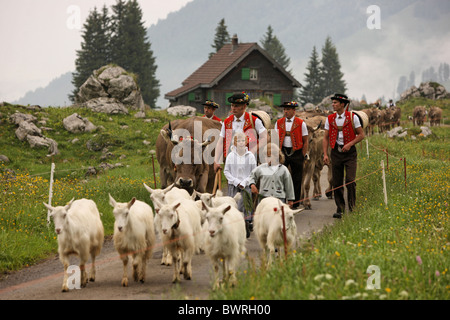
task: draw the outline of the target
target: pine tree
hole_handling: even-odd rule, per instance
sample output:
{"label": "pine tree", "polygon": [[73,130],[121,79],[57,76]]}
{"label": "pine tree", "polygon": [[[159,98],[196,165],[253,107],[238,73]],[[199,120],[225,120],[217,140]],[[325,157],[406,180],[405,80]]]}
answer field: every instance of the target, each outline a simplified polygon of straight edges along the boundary
{"label": "pine tree", "polygon": [[145,103],[154,107],[160,92],[159,88],[160,84],[155,75],[157,68],[150,43],[147,38],[147,33],[142,18],[142,12],[136,0],[131,0],[126,3],[122,0],[118,0],[116,4],[113,8],[112,26],[111,51],[112,62],[137,75],[138,84]]}
{"label": "pine tree", "polygon": [[290,58],[286,55],[284,46],[281,43],[277,37],[273,35],[273,28],[269,25],[266,33],[261,42],[262,47],[285,69],[287,70],[289,66],[290,62]]}
{"label": "pine tree", "polygon": [[83,27],[82,35],[83,41],[81,44],[81,50],[77,50],[77,57],[75,62],[76,70],[73,74],[72,84],[74,85],[75,89],[70,97],[71,101],[75,102],[75,98],[81,86],[89,77],[93,71],[109,63],[110,61],[109,38],[109,24],[108,9],[104,6],[101,13],[95,8],[89,15]]}
{"label": "pine tree", "polygon": [[219,23],[216,29],[216,35],[215,33],[214,44],[210,46],[215,49],[215,52],[210,53],[209,56],[210,57],[216,53],[226,44],[230,42],[230,36],[227,30],[227,26],[225,24],[225,19],[223,18]]}
{"label": "pine tree", "polygon": [[307,72],[303,75],[305,75],[305,85],[301,88],[299,97],[302,104],[311,103],[315,104],[320,103],[323,97],[320,91],[321,89],[320,61],[317,51],[314,45],[310,60],[306,68]]}
{"label": "pine tree", "polygon": [[339,59],[336,48],[332,42],[330,37],[327,37],[324,47],[322,48],[321,73],[321,93],[324,98],[335,93],[345,94],[346,90],[346,84],[343,78],[343,74],[340,69],[341,69],[341,65]]}

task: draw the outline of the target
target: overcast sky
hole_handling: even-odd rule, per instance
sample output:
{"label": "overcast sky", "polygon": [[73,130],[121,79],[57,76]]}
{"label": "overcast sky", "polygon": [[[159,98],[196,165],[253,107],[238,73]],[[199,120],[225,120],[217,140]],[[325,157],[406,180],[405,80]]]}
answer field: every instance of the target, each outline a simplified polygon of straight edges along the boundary
{"label": "overcast sky", "polygon": [[[27,91],[46,86],[52,80],[69,71],[75,71],[76,50],[80,49],[81,39],[81,28],[89,13],[94,7],[101,8],[105,4],[109,9],[117,0],[0,0],[0,101],[13,101],[22,97]],[[142,9],[145,26],[149,27],[160,19],[165,19],[170,12],[176,11],[193,0],[138,0]]]}

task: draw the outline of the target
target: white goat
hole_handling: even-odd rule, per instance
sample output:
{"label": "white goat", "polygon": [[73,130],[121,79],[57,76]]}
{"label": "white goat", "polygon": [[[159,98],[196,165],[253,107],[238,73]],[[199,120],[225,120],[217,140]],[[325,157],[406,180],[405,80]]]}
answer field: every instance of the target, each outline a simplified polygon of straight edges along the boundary
{"label": "white goat", "polygon": [[238,209],[238,202],[240,201],[241,197],[241,193],[237,193],[234,197],[224,196],[223,197],[223,193],[221,190],[217,190],[216,194],[205,193],[201,193],[196,191],[193,193],[196,193],[205,204],[210,207],[217,207],[223,204],[229,204],[234,207]]}
{"label": "white goat", "polygon": [[[153,189],[144,183],[144,186],[150,194],[150,198],[154,204],[155,210],[160,209],[160,204],[166,204],[171,203],[177,200],[184,199],[192,199],[188,192],[184,189],[177,188],[173,184],[164,189]],[[170,266],[172,263],[172,258],[169,251],[168,252],[167,247],[163,246],[163,250],[162,254],[161,265],[165,265]],[[162,242],[161,233],[161,223],[157,214],[154,221],[156,230]]]}
{"label": "white goat", "polygon": [[133,279],[142,283],[145,281],[146,267],[146,262],[151,256],[153,251],[153,247],[155,243],[155,235],[153,217],[153,211],[149,205],[134,198],[129,203],[119,203],[115,201],[113,197],[109,194],[109,204],[114,208],[113,212],[115,219],[114,230],[114,234],[113,238],[115,247],[121,258],[123,263],[123,274],[121,283],[123,287],[128,287],[128,276],[127,271],[128,255],[133,255]]}
{"label": "white goat", "polygon": [[[62,292],[68,292],[69,288],[67,283],[68,277],[67,270],[69,266],[69,257],[72,253],[80,258],[81,286],[85,287],[88,281],[95,281],[95,257],[99,255],[103,245],[104,235],[104,230],[102,222],[100,218],[100,214],[94,201],[86,199],[75,200],[73,199],[65,206],[61,206],[53,207],[44,203],[45,207],[50,211],[50,215],[53,219],[55,224],[55,231],[58,236],[58,251],[60,260],[64,266],[64,276],[62,288]],[[89,258],[91,256],[92,263],[89,278],[86,276],[85,265]]]}
{"label": "white goat", "polygon": [[201,231],[201,219],[199,209],[193,200],[183,199],[170,204],[159,204],[160,209],[155,209],[158,215],[161,223],[162,236],[163,244],[168,250],[172,256],[172,262],[174,266],[174,273],[172,283],[180,282],[180,271],[182,271],[185,279],[190,280],[192,277],[192,258],[194,254],[199,247],[199,243]]}
{"label": "white goat", "polygon": [[267,197],[260,202],[255,211],[254,222],[257,237],[261,248],[267,253],[269,253],[268,264],[270,265],[272,261],[272,256],[275,252],[276,247],[281,254],[281,248],[284,247],[284,241],[282,215],[281,207],[284,207],[285,225],[288,252],[292,246],[295,246],[297,231],[294,215],[304,210],[304,208],[293,210],[286,204],[283,204],[279,199],[272,197]]}
{"label": "white goat", "polygon": [[191,199],[191,196],[189,194],[185,189],[181,189],[174,186],[174,184],[171,185],[165,189],[153,189],[144,183],[144,186],[149,193],[150,193],[150,197],[153,203],[155,199],[159,201],[160,203],[164,204],[171,203],[177,200],[182,199]]}
{"label": "white goat", "polygon": [[214,278],[213,289],[219,288],[219,262],[223,261],[223,281],[227,281],[233,285],[236,281],[236,277],[234,271],[240,257],[245,254],[246,250],[245,244],[246,240],[246,235],[245,222],[242,213],[236,208],[228,204],[223,204],[218,207],[212,208],[203,203],[204,208],[207,212],[206,217],[208,225],[209,237],[207,237],[205,246],[207,255],[209,256],[213,264],[214,270]]}

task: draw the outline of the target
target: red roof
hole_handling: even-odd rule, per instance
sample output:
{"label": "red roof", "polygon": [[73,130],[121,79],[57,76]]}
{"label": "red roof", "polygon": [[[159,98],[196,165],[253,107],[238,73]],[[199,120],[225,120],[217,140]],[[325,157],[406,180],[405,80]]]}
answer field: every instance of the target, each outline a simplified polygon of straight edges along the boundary
{"label": "red roof", "polygon": [[[166,94],[166,97],[176,97],[189,92],[198,87],[203,86],[209,88],[211,87],[221,79],[236,65],[249,55],[252,51],[257,50],[259,51],[275,64],[278,65],[257,43],[239,43],[233,52],[233,44],[226,44],[204,64],[192,74],[183,82],[181,87]],[[293,79],[294,83],[300,85],[293,77],[280,66],[278,67],[288,76]]]}

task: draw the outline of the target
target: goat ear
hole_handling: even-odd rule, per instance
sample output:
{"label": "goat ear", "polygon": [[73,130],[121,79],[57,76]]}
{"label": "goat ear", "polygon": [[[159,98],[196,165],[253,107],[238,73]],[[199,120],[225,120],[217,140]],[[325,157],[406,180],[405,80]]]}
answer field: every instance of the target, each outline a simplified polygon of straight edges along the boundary
{"label": "goat ear", "polygon": [[229,205],[223,210],[223,214],[224,214],[230,210],[231,209],[231,205]]}
{"label": "goat ear", "polygon": [[113,207],[115,207],[116,206],[116,202],[114,198],[109,194],[109,204]]}
{"label": "goat ear", "polygon": [[159,200],[155,199],[154,198],[153,203],[155,210],[156,213],[159,213],[160,208],[163,206],[163,202],[162,204]]}
{"label": "goat ear", "polygon": [[176,204],[173,208],[173,210],[175,210],[182,204],[180,202]]}
{"label": "goat ear", "polygon": [[130,202],[128,202],[127,206],[129,210],[133,205],[135,203],[136,199],[134,196]]}
{"label": "goat ear", "polygon": [[71,206],[74,201],[75,198],[71,198],[73,199],[63,208],[67,211],[69,210]]}
{"label": "goat ear", "polygon": [[144,183],[143,184],[147,191],[151,194],[155,191],[154,190]]}
{"label": "goat ear", "polygon": [[200,200],[202,204],[202,210],[206,210],[208,213],[210,210],[210,208],[202,201],[204,200]]}

